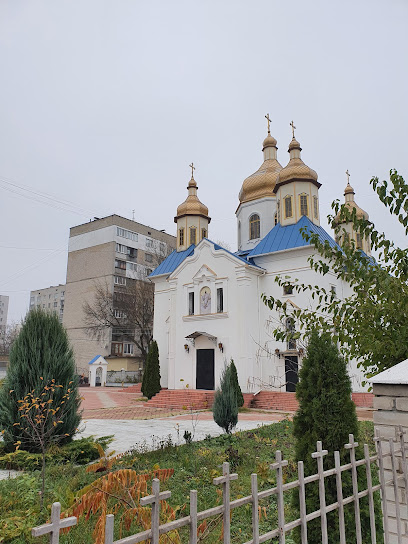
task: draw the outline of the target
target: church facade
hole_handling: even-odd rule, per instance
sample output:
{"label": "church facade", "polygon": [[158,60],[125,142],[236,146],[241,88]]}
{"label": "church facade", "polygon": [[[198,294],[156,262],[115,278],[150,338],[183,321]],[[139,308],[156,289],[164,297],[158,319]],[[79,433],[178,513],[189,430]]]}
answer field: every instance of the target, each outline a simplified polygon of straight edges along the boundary
{"label": "church facade", "polygon": [[[320,225],[319,194],[320,183],[316,172],[306,165],[301,158],[301,147],[294,135],[289,145],[289,163],[283,168],[277,159],[277,140],[270,134],[268,121],[268,134],[263,143],[263,162],[256,172],[244,180],[239,195],[239,204],[236,212],[237,224],[238,252],[233,253],[210,240],[208,230],[211,219],[207,207],[199,200],[192,166],[192,177],[187,187],[188,197],[178,208],[175,220],[177,227],[177,249],[148,276],[155,284],[154,336],[159,348],[162,386],[171,389],[196,389],[211,390],[219,385],[221,373],[226,363],[232,358],[236,365],[242,392],[253,392],[265,389],[280,391],[294,391],[297,381],[297,374],[304,355],[304,348],[294,340],[279,342],[273,338],[272,332],[280,323],[278,314],[268,309],[261,299],[262,294],[286,300],[295,307],[305,308],[314,306],[309,293],[297,294],[289,288],[283,289],[275,280],[276,276],[290,277],[305,283],[319,284],[342,298],[350,295],[350,287],[330,273],[322,276],[311,270],[307,258],[317,251],[303,239],[300,229],[306,228],[334,246],[336,242]],[[350,362],[349,369],[354,391],[364,391],[362,376],[355,362]],[[347,206],[356,208],[358,214],[367,214],[354,202],[354,191],[348,182],[345,192]],[[357,237],[351,225],[347,225],[347,232],[366,253],[370,253],[368,242]],[[284,326],[293,330],[296,324],[289,320]]]}

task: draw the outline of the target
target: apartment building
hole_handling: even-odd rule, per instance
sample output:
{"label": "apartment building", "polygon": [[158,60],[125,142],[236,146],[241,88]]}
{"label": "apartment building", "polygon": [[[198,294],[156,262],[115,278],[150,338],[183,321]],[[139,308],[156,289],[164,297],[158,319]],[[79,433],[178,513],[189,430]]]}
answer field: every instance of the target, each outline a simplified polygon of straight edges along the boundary
{"label": "apartment building", "polygon": [[49,312],[53,312],[57,314],[61,322],[63,321],[64,306],[65,300],[65,284],[60,284],[57,286],[52,286],[30,292],[30,300],[29,309],[40,308]]}
{"label": "apartment building", "polygon": [[77,371],[88,376],[88,362],[97,355],[105,357],[109,364],[108,370],[139,370],[143,367],[141,355],[133,341],[135,330],[126,330],[125,317],[117,310],[118,323],[122,317],[124,326],[106,328],[96,334],[90,326],[84,311],[85,304],[95,305],[98,286],[108,290],[111,294],[125,293],[132,281],[144,281],[152,271],[176,246],[176,238],[164,232],[117,215],[113,215],[103,218],[99,218],[84,224],[70,228],[63,323],[66,328],[74,349]]}
{"label": "apartment building", "polygon": [[7,325],[8,308],[9,304],[9,297],[4,295],[0,295],[0,327],[4,329]]}

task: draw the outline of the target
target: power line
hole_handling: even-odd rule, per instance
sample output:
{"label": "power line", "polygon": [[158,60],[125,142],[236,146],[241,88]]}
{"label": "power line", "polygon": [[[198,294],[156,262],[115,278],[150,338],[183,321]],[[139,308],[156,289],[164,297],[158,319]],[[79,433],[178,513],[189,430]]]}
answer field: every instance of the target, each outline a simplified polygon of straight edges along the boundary
{"label": "power line", "polygon": [[68,251],[68,249],[67,248],[63,249],[53,248],[42,248],[28,247],[8,246],[0,245],[0,248],[10,249],[27,250],[46,251]]}

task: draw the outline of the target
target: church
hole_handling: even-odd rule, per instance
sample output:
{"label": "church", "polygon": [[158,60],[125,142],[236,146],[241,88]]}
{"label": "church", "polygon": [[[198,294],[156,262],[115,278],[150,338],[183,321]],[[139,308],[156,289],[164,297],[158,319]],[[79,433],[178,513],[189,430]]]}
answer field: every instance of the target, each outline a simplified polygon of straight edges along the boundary
{"label": "church", "polygon": [[[177,225],[177,248],[148,276],[155,285],[154,336],[159,348],[162,387],[170,389],[190,389],[213,390],[219,386],[221,373],[226,363],[234,359],[242,392],[252,393],[262,390],[294,392],[305,349],[296,341],[278,342],[271,333],[280,323],[278,314],[268,309],[261,299],[262,294],[286,300],[295,307],[306,308],[314,307],[309,293],[295,293],[289,286],[284,289],[274,280],[278,276],[290,277],[305,283],[319,284],[342,298],[351,295],[350,286],[329,272],[324,277],[311,269],[307,259],[317,251],[303,239],[300,229],[305,227],[333,246],[337,243],[320,225],[319,194],[320,185],[317,173],[302,161],[300,143],[296,140],[292,121],[292,139],[289,144],[289,162],[283,168],[277,158],[277,141],[270,133],[269,115],[268,120],[268,133],[262,145],[263,162],[257,171],[245,179],[239,192],[239,203],[236,211],[238,250],[234,253],[211,241],[209,232],[210,218],[208,209],[198,198],[193,166],[186,200],[178,206],[174,220]],[[363,377],[353,360],[348,366],[354,392],[365,391],[362,383]],[[356,208],[357,216],[369,217],[354,201],[354,191],[348,181],[344,194],[347,207]],[[366,254],[370,254],[369,242],[361,238],[348,223],[344,228]],[[289,319],[285,326],[293,329],[296,325]]]}

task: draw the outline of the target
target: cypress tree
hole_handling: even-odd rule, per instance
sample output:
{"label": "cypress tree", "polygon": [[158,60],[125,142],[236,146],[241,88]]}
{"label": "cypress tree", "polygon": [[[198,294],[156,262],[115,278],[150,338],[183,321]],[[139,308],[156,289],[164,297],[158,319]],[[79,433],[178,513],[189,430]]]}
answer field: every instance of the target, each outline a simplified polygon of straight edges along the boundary
{"label": "cypress tree", "polygon": [[238,409],[236,392],[232,384],[231,373],[231,367],[229,364],[223,371],[221,376],[220,389],[216,391],[212,408],[214,421],[228,434],[230,434],[232,430],[236,425],[238,421]]}
{"label": "cypress tree", "polygon": [[244,399],[239,383],[238,379],[237,370],[234,362],[231,358],[230,365],[230,376],[232,385],[236,395],[237,404],[238,408],[242,407],[244,403]]}
{"label": "cypress tree", "polygon": [[23,428],[24,422],[20,417],[19,402],[29,394],[40,396],[53,381],[57,386],[53,394],[52,407],[64,412],[63,421],[59,422],[53,432],[53,443],[63,444],[71,440],[77,429],[81,419],[79,408],[80,406],[74,357],[66,331],[55,314],[46,313],[38,308],[29,312],[16,339],[13,344],[10,353],[10,362],[5,381],[0,390],[0,429],[4,430],[3,438],[7,451],[15,450],[15,443],[21,440],[23,449],[34,452],[40,451],[37,442],[30,442]]}
{"label": "cypress tree", "polygon": [[[305,476],[317,474],[317,461],[310,456],[316,449],[316,442],[322,440],[323,448],[330,452],[324,458],[324,469],[334,468],[334,451],[340,451],[341,464],[349,463],[349,452],[343,447],[349,440],[349,434],[353,434],[356,441],[358,440],[358,424],[355,406],[351,398],[351,382],[348,375],[346,362],[340,355],[337,348],[328,334],[323,334],[313,331],[310,336],[307,353],[299,373],[299,380],[296,391],[296,396],[299,402],[299,408],[294,418],[294,435],[296,439],[295,455],[297,461],[304,461]],[[318,486],[318,481],[306,485],[306,508],[309,513],[320,509]],[[345,506],[346,542],[356,542],[354,512],[354,508],[352,504]],[[368,505],[367,500],[363,498],[360,502],[363,542],[371,542]],[[335,511],[327,515],[329,531],[329,543],[339,543],[338,513]],[[336,480],[334,476],[325,479],[326,497],[326,505],[337,502]],[[308,523],[308,542],[321,542],[321,527],[320,518]],[[351,472],[346,470],[342,473],[343,497],[353,496]],[[294,490],[293,502],[298,508],[299,502],[298,490]],[[365,484],[365,474],[361,470],[358,477]],[[300,531],[296,531],[296,538],[300,543]],[[361,445],[357,455],[361,457]]]}
{"label": "cypress tree", "polygon": [[141,388],[143,395],[149,399],[151,398],[161,390],[160,379],[159,352],[157,343],[154,339],[150,344],[145,367]]}

